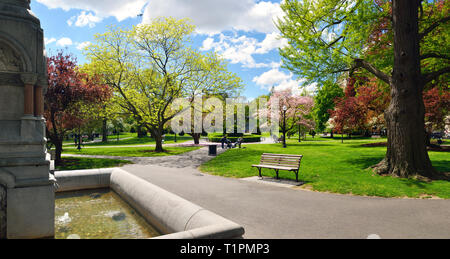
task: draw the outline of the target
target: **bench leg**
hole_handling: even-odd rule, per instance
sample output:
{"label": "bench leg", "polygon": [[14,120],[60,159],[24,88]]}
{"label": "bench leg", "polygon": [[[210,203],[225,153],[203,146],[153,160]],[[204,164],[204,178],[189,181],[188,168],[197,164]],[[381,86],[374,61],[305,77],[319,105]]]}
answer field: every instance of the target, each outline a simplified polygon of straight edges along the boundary
{"label": "bench leg", "polygon": [[296,175],[296,182],[298,182],[298,170],[296,171],[294,171]]}
{"label": "bench leg", "polygon": [[259,172],[259,177],[262,178],[262,176],[261,172],[262,168],[258,168]]}
{"label": "bench leg", "polygon": [[275,169],[276,173],[276,179],[279,179],[279,173],[278,172],[280,171]]}

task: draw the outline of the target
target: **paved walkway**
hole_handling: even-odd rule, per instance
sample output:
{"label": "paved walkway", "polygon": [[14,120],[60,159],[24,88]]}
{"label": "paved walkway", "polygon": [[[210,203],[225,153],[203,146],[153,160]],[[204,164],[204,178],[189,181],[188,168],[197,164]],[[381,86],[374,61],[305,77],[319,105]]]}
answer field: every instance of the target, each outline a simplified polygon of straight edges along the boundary
{"label": "paved walkway", "polygon": [[[156,165],[169,168],[196,168],[207,161],[213,158],[213,156],[208,156],[208,147],[202,147],[200,149],[178,155],[172,156],[148,157],[136,157],[114,156],[88,155],[64,154],[63,153],[63,157],[82,157],[97,158],[118,159],[131,161],[135,164],[144,165]],[[223,153],[225,150],[218,147],[217,152],[219,154]]]}
{"label": "paved walkway", "polygon": [[450,200],[422,200],[373,198],[320,193],[281,187],[237,179],[227,178],[203,174],[194,168],[171,168],[153,165],[126,165],[123,169],[201,206],[243,225],[246,230],[245,238],[366,238],[373,233],[383,238],[450,238]]}
{"label": "paved walkway", "polygon": [[282,184],[269,184],[247,179],[239,179],[227,178],[204,174],[198,171],[196,167],[210,159],[207,155],[207,149],[203,148],[177,157],[152,158],[145,161],[145,165],[140,164],[123,166],[123,169],[148,181],[234,221],[244,226],[246,230],[245,238],[366,238],[374,233],[382,238],[450,238],[450,200],[390,199],[329,194],[300,190],[296,187],[289,188]]}
{"label": "paved walkway", "polygon": [[[196,169],[201,164],[211,159],[207,154],[207,147],[176,156],[141,158],[122,157],[137,164],[124,166],[123,169],[218,214],[230,219],[244,226],[246,231],[245,238],[365,238],[374,234],[384,238],[450,238],[450,200],[391,199],[363,197],[320,193],[302,190],[285,184],[263,183],[255,179],[239,179],[227,178],[203,174]],[[222,149],[218,147],[218,152],[223,153]]]}

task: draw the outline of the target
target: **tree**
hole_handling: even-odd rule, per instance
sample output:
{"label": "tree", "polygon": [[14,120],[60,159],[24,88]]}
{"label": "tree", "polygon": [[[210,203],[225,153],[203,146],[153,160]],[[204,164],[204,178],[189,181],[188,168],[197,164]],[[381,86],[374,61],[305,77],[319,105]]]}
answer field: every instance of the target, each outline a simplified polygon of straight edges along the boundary
{"label": "tree", "polygon": [[336,98],[335,101],[336,105],[334,110],[330,110],[330,114],[333,118],[334,126],[336,131],[342,134],[348,133],[350,137],[353,131],[367,131],[374,126],[380,127],[384,122],[382,115],[387,106],[388,102],[387,94],[375,83],[377,82],[364,77],[358,77],[354,75],[354,77],[348,79],[344,96]]}
{"label": "tree", "polygon": [[450,92],[448,89],[444,90],[439,89],[439,87],[434,87],[424,93],[425,116],[426,120],[427,130],[427,144],[430,145],[431,134],[433,130],[445,130],[445,119],[448,115],[450,111]]}
{"label": "tree", "polygon": [[106,85],[98,84],[98,79],[88,77],[87,75],[80,73],[77,69],[76,59],[71,55],[65,54],[61,50],[58,54],[47,59],[48,77],[49,88],[45,96],[45,110],[44,114],[46,119],[46,134],[55,148],[55,162],[58,166],[61,162],[62,145],[65,136],[70,130],[80,127],[90,119],[86,116],[88,110],[92,109],[92,105],[95,105],[109,97],[111,93]]}
{"label": "tree", "polygon": [[[448,37],[448,23],[450,19],[447,0],[436,16],[424,16],[422,10],[432,9],[436,3],[417,0],[392,0],[392,2],[366,0],[358,1],[332,0],[308,1],[286,0],[281,6],[286,15],[277,24],[283,37],[288,39],[289,45],[279,50],[286,68],[307,79],[305,83],[318,82],[326,80],[337,80],[345,73],[352,75],[356,71],[364,69],[390,87],[391,101],[385,113],[388,138],[387,156],[375,167],[378,173],[406,177],[421,176],[431,178],[440,176],[432,166],[427,152],[424,132],[425,124],[424,119],[425,111],[422,94],[426,85],[449,72],[447,52],[440,52],[440,50],[448,50],[449,41],[442,40],[430,42],[429,37],[444,39]],[[387,62],[372,62],[369,50],[370,37],[374,28],[382,19],[390,24],[387,29],[391,28],[392,40],[387,52],[392,61],[392,66]],[[439,60],[440,67],[430,66],[421,73],[421,62],[427,59]],[[421,48],[428,50],[427,44],[433,45],[434,52],[430,53],[421,52]],[[420,10],[420,26],[419,23],[419,8]],[[389,9],[383,7],[391,5]],[[388,36],[389,32],[383,31]]]}
{"label": "tree", "polygon": [[[119,105],[117,105],[116,96],[112,95],[113,89],[112,87],[108,87],[108,91],[111,91],[107,98],[101,99],[96,101],[98,101],[94,107],[88,111],[90,116],[91,120],[100,120],[101,122],[102,142],[108,142],[108,122],[115,121],[119,117],[124,114]],[[79,71],[87,76],[91,77],[98,85],[102,84],[107,85],[102,75],[98,74],[98,71],[91,66],[91,64],[85,64],[79,67]]]}
{"label": "tree", "polygon": [[[355,88],[356,78],[349,78],[345,91],[344,97],[339,97],[335,99],[335,109],[330,112],[330,113],[333,118],[334,126],[334,130],[342,135],[346,132],[351,135],[352,131],[360,129],[364,127],[365,118],[363,109],[361,109],[356,96],[356,92]],[[343,137],[342,140],[343,143]]]}
{"label": "tree", "polygon": [[330,117],[329,110],[334,110],[335,104],[335,99],[344,95],[342,88],[337,84],[327,81],[323,85],[318,91],[317,95],[315,95],[314,100],[315,105],[313,112],[317,130],[321,132],[326,129],[326,124]]}
{"label": "tree", "polygon": [[86,52],[92,70],[102,75],[106,83],[115,89],[115,100],[122,109],[132,116],[150,132],[155,139],[156,145],[155,152],[163,152],[162,137],[165,125],[180,111],[171,110],[170,106],[176,98],[187,98],[192,102],[197,95],[231,91],[241,87],[239,78],[227,71],[225,62],[214,53],[203,54],[189,47],[190,36],[194,30],[194,26],[188,23],[186,19],[178,20],[174,18],[157,18],[150,24],[143,24],[128,30],[112,28],[106,33],[96,35],[96,42],[87,47]]}
{"label": "tree", "polygon": [[[312,97],[306,96],[294,95],[291,89],[276,91],[275,89],[271,94],[269,100],[267,104],[267,109],[262,111],[262,116],[266,116],[271,113],[270,109],[274,101],[277,101],[279,106],[280,116],[281,120],[283,117],[283,107],[286,106],[286,127],[285,129],[288,135],[291,135],[298,130],[299,136],[299,140],[301,135],[305,132],[307,132],[315,127],[314,119],[313,121],[311,114],[314,105],[314,101]],[[282,124],[279,126],[284,127]]]}

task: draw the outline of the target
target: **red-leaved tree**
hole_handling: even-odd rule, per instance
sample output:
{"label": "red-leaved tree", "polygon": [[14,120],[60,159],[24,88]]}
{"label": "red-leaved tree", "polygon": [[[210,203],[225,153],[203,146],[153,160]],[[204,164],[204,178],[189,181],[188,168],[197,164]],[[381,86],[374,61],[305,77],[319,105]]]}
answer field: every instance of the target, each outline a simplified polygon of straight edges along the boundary
{"label": "red-leaved tree", "polygon": [[375,79],[370,79],[363,77],[352,77],[347,80],[347,85],[344,92],[345,93],[344,97],[336,98],[335,101],[336,105],[334,110],[329,111],[333,119],[334,129],[337,133],[343,134],[346,133],[350,134],[354,131],[365,131],[374,126],[379,126],[385,123],[383,114],[389,102],[389,96],[377,83]]}
{"label": "red-leaved tree", "polygon": [[424,92],[423,96],[424,100],[425,110],[425,115],[427,135],[427,144],[430,145],[430,140],[431,134],[433,130],[444,130],[445,126],[445,118],[449,115],[450,109],[450,91],[448,88],[440,89],[440,87],[436,87]]}
{"label": "red-leaved tree", "polygon": [[89,109],[86,106],[99,104],[110,98],[112,93],[106,85],[99,84],[100,80],[96,77],[90,78],[86,75],[78,72],[76,60],[71,54],[64,54],[61,50],[59,53],[47,59],[48,75],[48,79],[49,87],[45,96],[45,110],[44,115],[46,119],[46,134],[50,141],[55,146],[55,162],[57,165],[61,164],[61,156],[64,137],[72,129],[82,126],[89,118],[85,116],[84,111]]}

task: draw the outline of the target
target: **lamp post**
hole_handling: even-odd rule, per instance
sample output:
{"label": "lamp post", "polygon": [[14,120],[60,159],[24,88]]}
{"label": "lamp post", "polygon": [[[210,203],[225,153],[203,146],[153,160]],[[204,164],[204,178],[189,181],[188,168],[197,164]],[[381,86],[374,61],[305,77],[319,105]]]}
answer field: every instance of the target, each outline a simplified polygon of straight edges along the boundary
{"label": "lamp post", "polygon": [[283,107],[283,148],[286,148],[286,115],[287,107],[285,104]]}

